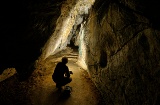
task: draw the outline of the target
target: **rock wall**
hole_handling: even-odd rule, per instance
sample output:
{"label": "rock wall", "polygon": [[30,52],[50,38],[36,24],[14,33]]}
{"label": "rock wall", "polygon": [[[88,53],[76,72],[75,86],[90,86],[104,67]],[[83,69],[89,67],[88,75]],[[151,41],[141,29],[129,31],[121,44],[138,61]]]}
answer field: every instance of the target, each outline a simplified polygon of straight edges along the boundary
{"label": "rock wall", "polygon": [[3,0],[0,7],[1,15],[0,19],[1,23],[0,28],[1,29],[0,34],[1,34],[0,39],[0,49],[1,47],[0,56],[0,74],[2,73],[4,69],[9,68],[16,68],[16,70],[20,76],[21,77],[27,77],[34,69],[34,63],[38,58],[41,54],[41,49],[44,45],[53,32],[55,27],[56,21],[60,14],[61,3],[63,0],[50,1],[48,0],[15,0],[17,1],[9,0],[5,1]]}
{"label": "rock wall", "polygon": [[[159,20],[154,20],[160,17],[156,13],[156,9],[158,10],[158,4],[155,2],[139,0],[105,0],[107,1],[100,0],[96,0],[95,4],[92,9],[86,25],[85,32],[87,33],[85,36],[86,50],[87,48],[86,54],[87,58],[85,62],[86,62],[92,79],[101,92],[105,100],[107,105],[158,105],[160,102],[160,89],[159,91],[160,83],[160,47],[160,32],[159,27],[157,24]],[[149,8],[149,4],[157,7]]]}
{"label": "rock wall", "polygon": [[[71,38],[72,36],[73,38],[73,34],[72,32],[76,30],[78,25],[83,21],[83,15],[88,14],[88,10],[92,5],[94,2],[94,0],[67,0],[63,2],[61,9],[61,14],[56,22],[56,27],[54,32],[47,42],[43,48],[43,53],[41,57],[43,59],[44,59],[53,54],[55,54],[64,49],[66,49],[68,42]],[[73,29],[74,28],[76,29]]]}

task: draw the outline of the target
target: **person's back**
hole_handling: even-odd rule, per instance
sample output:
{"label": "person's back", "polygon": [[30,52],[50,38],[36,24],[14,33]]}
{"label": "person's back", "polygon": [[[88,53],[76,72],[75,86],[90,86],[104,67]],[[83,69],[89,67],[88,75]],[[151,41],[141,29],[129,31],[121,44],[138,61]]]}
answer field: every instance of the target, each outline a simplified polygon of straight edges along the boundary
{"label": "person's back", "polygon": [[60,88],[68,83],[69,83],[73,80],[70,78],[70,75],[68,67],[65,65],[68,63],[68,59],[65,57],[63,57],[62,60],[62,62],[59,62],[56,66],[54,72],[52,76],[53,81],[56,83],[56,87],[59,88]]}
{"label": "person's back", "polygon": [[64,79],[64,74],[66,73],[68,78],[69,77],[70,77],[69,71],[68,68],[64,63],[60,62],[59,62],[56,67],[54,71],[53,77],[54,81],[59,81],[63,79]]}

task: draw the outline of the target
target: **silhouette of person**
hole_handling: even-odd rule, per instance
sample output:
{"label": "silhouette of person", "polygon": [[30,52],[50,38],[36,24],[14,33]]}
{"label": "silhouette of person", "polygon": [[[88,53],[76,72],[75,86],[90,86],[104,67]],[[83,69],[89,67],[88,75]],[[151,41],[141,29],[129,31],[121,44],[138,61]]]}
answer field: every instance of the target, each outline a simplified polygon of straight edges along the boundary
{"label": "silhouette of person", "polygon": [[71,79],[70,74],[71,73],[66,65],[68,62],[68,58],[64,57],[62,58],[62,62],[59,62],[56,66],[54,72],[52,76],[53,81],[56,83],[56,87],[61,90],[62,88],[62,86],[64,86],[72,81],[72,77]]}

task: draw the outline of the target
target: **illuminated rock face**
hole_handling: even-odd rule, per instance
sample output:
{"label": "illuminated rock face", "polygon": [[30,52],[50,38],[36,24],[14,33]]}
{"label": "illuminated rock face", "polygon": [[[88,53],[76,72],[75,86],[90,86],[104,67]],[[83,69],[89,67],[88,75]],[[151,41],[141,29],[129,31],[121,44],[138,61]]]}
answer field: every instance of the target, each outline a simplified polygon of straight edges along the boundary
{"label": "illuminated rock face", "polygon": [[[144,104],[148,105],[152,104],[156,104],[158,105],[160,96],[160,89],[159,91],[160,83],[160,46],[160,32],[159,28],[155,22],[156,21],[158,22],[159,20],[153,20],[158,18],[160,14],[155,14],[147,11],[146,10],[150,11],[155,8],[159,8],[157,4],[153,5],[158,7],[148,8],[148,5],[145,0],[142,4],[139,0],[127,0],[129,1],[123,0],[115,2],[111,0],[102,1],[104,0],[97,0],[93,8],[89,17],[90,21],[88,21],[86,29],[87,33],[85,37],[87,51],[87,60],[86,60],[90,74],[97,87],[100,89],[103,96],[105,100],[108,105],[140,105]],[[152,14],[152,16],[149,15]]]}
{"label": "illuminated rock face", "polygon": [[[56,22],[56,26],[55,30],[52,35],[47,42],[43,48],[43,53],[41,57],[44,59],[48,57],[49,55],[57,53],[57,52],[62,50],[65,49],[69,40],[73,35],[72,31],[76,30],[78,25],[79,25],[83,22],[83,18],[86,16],[82,16],[88,14],[88,11],[90,7],[91,7],[94,2],[94,0],[67,0],[63,2],[61,9],[61,14]],[[73,29],[74,28],[76,29]]]}

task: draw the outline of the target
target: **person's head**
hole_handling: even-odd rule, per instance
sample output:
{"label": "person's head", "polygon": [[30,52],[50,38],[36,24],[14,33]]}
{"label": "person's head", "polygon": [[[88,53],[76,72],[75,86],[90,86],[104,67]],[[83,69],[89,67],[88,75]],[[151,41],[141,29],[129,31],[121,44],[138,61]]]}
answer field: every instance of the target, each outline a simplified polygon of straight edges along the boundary
{"label": "person's head", "polygon": [[68,58],[67,57],[63,57],[62,59],[62,63],[66,64],[67,62],[68,64]]}

